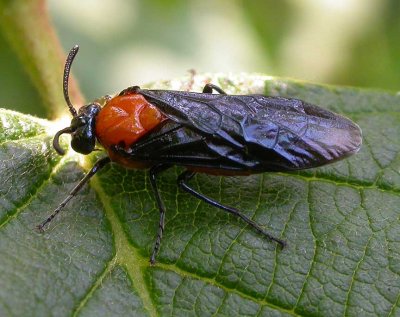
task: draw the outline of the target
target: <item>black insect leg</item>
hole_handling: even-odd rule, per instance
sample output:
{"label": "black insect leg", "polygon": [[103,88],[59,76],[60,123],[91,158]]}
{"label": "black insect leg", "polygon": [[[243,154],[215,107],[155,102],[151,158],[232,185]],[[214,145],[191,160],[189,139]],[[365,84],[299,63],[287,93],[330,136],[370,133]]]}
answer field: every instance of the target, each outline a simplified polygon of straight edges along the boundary
{"label": "black insect leg", "polygon": [[90,179],[93,176],[101,169],[107,164],[111,162],[110,158],[108,156],[97,161],[92,168],[85,176],[72,190],[69,194],[60,204],[47,219],[37,226],[37,229],[42,232],[44,231],[44,227],[53,220],[53,219],[65,206],[82,188]]}
{"label": "black insect leg", "polygon": [[213,206],[219,208],[236,216],[240,218],[248,224],[255,230],[265,236],[269,239],[278,243],[282,248],[286,246],[286,242],[280,239],[273,236],[266,232],[255,222],[243,214],[238,210],[232,207],[226,206],[198,192],[191,188],[187,183],[195,174],[195,172],[190,171],[186,171],[178,176],[178,184],[182,189],[191,194],[197,198],[200,199]]}
{"label": "black insect leg", "polygon": [[219,87],[213,84],[207,83],[204,87],[202,92],[205,93],[212,93],[213,91],[214,90],[221,94],[227,95],[225,94],[228,94]]}
{"label": "black insect leg", "polygon": [[157,185],[157,175],[162,172],[171,167],[171,165],[167,164],[161,164],[152,167],[149,172],[151,186],[155,195],[156,201],[159,208],[160,215],[159,226],[156,239],[150,259],[151,266],[155,264],[155,259],[160,247],[164,229],[165,225],[165,210],[166,212],[165,206],[159,192]]}
{"label": "black insect leg", "polygon": [[140,89],[140,87],[138,86],[132,86],[130,87],[129,87],[123,90],[119,93],[119,97],[120,96],[126,95],[139,93]]}

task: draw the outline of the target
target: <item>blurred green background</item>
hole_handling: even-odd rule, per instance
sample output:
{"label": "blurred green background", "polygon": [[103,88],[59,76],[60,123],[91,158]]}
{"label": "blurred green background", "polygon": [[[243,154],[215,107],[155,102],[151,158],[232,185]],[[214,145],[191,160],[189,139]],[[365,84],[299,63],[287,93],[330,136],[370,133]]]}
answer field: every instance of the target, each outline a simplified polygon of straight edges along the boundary
{"label": "blurred green background", "polygon": [[[86,98],[90,100],[108,93],[117,92],[130,85],[141,85],[147,82],[180,77],[187,74],[189,69],[194,69],[198,72],[255,72],[322,83],[399,90],[400,83],[400,1],[396,0],[191,0],[101,0],[69,1],[49,0],[49,11],[66,52],[75,43],[82,47],[72,69]],[[0,106],[43,117],[47,114],[41,106],[41,100],[32,83],[1,33],[0,35]]]}

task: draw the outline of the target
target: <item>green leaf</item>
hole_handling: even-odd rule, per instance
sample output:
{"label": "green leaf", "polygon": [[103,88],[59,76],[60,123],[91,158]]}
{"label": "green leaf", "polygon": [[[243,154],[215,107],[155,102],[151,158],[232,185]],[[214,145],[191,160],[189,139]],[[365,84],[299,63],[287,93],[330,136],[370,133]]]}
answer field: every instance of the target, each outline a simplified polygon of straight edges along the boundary
{"label": "green leaf", "polygon": [[[62,200],[101,154],[84,158],[70,151],[65,157],[58,156],[52,149],[51,143],[54,130],[64,128],[52,123],[6,110],[0,110],[0,277],[0,316],[210,316],[339,316],[398,316],[400,312],[400,220],[400,95],[387,92],[324,86],[254,75],[250,76],[195,76],[194,88],[198,89],[208,79],[231,93],[263,92],[267,94],[299,98],[346,115],[356,121],[363,130],[363,146],[360,152],[350,158],[328,166],[299,173],[268,173],[246,177],[220,177],[199,175],[192,180],[193,186],[201,192],[226,204],[236,206],[271,233],[286,240],[289,246],[283,251],[237,219],[178,190],[175,180],[182,168],[174,168],[161,175],[159,185],[167,210],[166,228],[157,264],[152,268],[148,261],[157,230],[159,215],[145,170],[128,170],[114,164],[105,168],[63,210],[43,235],[34,229]],[[167,82],[157,87],[182,88],[181,82]]]}
{"label": "green leaf", "polygon": [[[55,117],[61,113],[66,113],[66,109],[63,102],[63,92],[61,79],[63,75],[63,69],[60,65],[64,64],[64,53],[57,38],[48,13],[46,0],[0,0],[0,42],[2,37],[8,40],[8,44],[4,43],[4,47],[10,45],[14,50],[15,55],[11,59],[19,58],[23,66],[24,71],[30,76],[32,83],[36,88],[43,100],[43,104],[37,106],[33,113],[39,113],[46,109],[48,114]],[[78,104],[82,104],[82,97],[72,77],[69,84],[69,96]],[[2,82],[2,90],[6,89],[10,82],[9,78],[16,74],[16,68],[9,72],[12,74],[7,73],[8,66],[1,71],[7,74],[7,82],[4,87]],[[13,86],[10,90],[15,94],[26,94],[26,83],[16,89]],[[7,48],[2,49],[4,53]],[[13,63],[12,59],[9,63]]]}

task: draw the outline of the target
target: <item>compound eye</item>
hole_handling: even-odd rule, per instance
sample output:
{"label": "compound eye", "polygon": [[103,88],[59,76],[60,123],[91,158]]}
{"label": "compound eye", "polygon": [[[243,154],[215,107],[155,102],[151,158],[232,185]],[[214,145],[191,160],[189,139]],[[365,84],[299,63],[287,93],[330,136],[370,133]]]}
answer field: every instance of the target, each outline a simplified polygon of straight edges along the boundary
{"label": "compound eye", "polygon": [[87,124],[87,120],[84,117],[80,116],[76,116],[78,117],[74,117],[71,121],[71,125],[70,125],[73,130],[76,130],[86,125]]}

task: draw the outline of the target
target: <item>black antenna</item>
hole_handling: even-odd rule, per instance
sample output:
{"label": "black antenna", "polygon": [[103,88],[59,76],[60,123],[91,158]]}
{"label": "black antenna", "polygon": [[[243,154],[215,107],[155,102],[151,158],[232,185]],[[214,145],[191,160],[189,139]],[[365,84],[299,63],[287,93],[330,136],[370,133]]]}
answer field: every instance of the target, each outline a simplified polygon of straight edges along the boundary
{"label": "black antenna", "polygon": [[69,97],[68,90],[69,81],[70,69],[73,61],[75,57],[79,50],[79,46],[75,45],[70,51],[67,58],[64,69],[63,84],[63,91],[65,100],[73,117],[77,117],[77,112],[71,102]]}
{"label": "black antenna", "polygon": [[58,154],[63,155],[65,154],[65,152],[61,147],[59,143],[59,138],[62,134],[67,133],[69,134],[74,132],[75,130],[70,127],[67,127],[57,132],[53,139],[53,147],[57,152]]}

